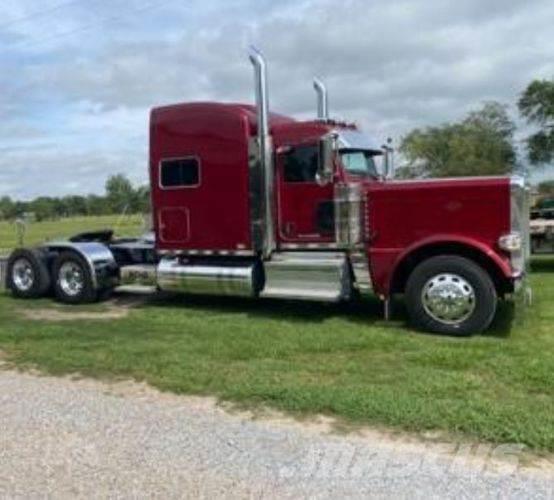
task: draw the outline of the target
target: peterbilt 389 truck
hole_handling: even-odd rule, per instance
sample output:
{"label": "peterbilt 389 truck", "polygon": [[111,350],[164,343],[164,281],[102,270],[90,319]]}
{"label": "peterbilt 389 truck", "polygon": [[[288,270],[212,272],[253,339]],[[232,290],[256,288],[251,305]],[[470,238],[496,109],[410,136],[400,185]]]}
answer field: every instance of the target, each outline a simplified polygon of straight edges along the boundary
{"label": "peterbilt 389 truck", "polygon": [[[15,250],[8,261],[7,286],[17,298],[33,298],[52,293],[64,303],[77,304],[99,300],[121,285],[152,284],[160,290],[186,293],[339,302],[373,292],[383,301],[386,315],[393,295],[403,294],[412,323],[425,331],[465,336],[488,328],[495,315],[498,300],[511,296],[523,281],[529,252],[527,189],[521,177],[455,178],[427,180],[392,180],[390,173],[390,148],[371,141],[355,124],[329,119],[326,88],[318,79],[314,81],[318,107],[317,119],[300,121],[269,111],[265,59],[255,48],[248,53],[255,75],[256,105],[208,102],[184,103],[151,110],[149,166],[154,238],[114,239],[112,231],[84,233],[64,241],[46,243],[39,247]],[[386,167],[380,173],[376,167],[378,160]]]}

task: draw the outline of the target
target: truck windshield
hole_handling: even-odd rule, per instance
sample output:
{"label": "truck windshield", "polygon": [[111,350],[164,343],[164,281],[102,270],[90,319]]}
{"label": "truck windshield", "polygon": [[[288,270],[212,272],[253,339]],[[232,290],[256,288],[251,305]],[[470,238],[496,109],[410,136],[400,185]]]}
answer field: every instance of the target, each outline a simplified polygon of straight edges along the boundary
{"label": "truck windshield", "polygon": [[374,151],[342,149],[340,152],[341,159],[344,166],[348,173],[354,175],[375,178],[379,177],[374,159],[375,154]]}

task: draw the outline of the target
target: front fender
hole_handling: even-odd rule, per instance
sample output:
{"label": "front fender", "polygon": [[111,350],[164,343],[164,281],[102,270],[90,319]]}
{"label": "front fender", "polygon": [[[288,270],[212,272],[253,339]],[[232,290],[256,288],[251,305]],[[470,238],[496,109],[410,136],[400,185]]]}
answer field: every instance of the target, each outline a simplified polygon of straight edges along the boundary
{"label": "front fender", "polygon": [[513,278],[509,257],[498,253],[494,248],[478,240],[460,235],[440,234],[417,241],[405,248],[399,249],[390,248],[380,249],[370,249],[370,259],[375,288],[380,295],[388,296],[390,292],[393,281],[398,270],[409,256],[424,251],[427,247],[431,253],[433,248],[451,245],[455,245],[476,251],[485,256],[493,263],[503,277],[509,280]]}

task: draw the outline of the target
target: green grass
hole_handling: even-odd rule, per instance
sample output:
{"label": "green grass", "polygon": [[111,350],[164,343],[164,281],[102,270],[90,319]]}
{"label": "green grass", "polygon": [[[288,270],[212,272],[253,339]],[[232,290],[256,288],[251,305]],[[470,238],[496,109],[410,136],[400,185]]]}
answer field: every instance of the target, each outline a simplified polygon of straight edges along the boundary
{"label": "green grass", "polygon": [[[77,217],[30,223],[27,226],[24,236],[24,244],[28,246],[35,245],[42,242],[71,236],[80,232],[104,229],[115,229],[117,236],[131,236],[138,235],[143,227],[143,215],[125,215],[118,216]],[[0,221],[0,255],[7,253],[18,245],[18,235],[16,226],[13,222],[5,221]]]}
{"label": "green grass", "polygon": [[[105,378],[130,377],[145,381],[161,389],[180,393],[210,395],[245,405],[267,405],[299,415],[322,413],[336,416],[348,422],[384,426],[413,431],[433,429],[496,442],[521,442],[536,450],[554,452],[554,257],[535,259],[532,280],[536,299],[525,318],[512,323],[513,308],[505,304],[489,334],[465,339],[445,338],[415,332],[406,327],[404,313],[400,307],[394,322],[381,321],[378,301],[341,306],[218,298],[156,297],[136,308],[125,319],[52,322],[24,320],[20,313],[28,304],[0,294],[0,348],[15,365],[36,368],[52,374],[80,373],[86,376]],[[33,303],[33,307],[54,307],[49,299]],[[63,306],[54,306],[66,312],[73,309]],[[89,310],[97,311],[103,306],[92,305]]]}

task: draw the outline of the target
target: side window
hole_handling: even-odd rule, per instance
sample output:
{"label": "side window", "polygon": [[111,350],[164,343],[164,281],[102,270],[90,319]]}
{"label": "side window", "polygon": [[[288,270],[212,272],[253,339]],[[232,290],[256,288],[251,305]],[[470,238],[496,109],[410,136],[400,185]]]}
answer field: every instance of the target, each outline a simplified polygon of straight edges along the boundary
{"label": "side window", "polygon": [[285,182],[315,182],[318,168],[319,158],[319,151],[316,145],[296,147],[286,153],[284,160],[284,178]]}
{"label": "side window", "polygon": [[162,160],[160,166],[160,187],[170,189],[184,187],[193,187],[199,185],[200,181],[200,166],[197,158],[191,157],[186,158]]}

